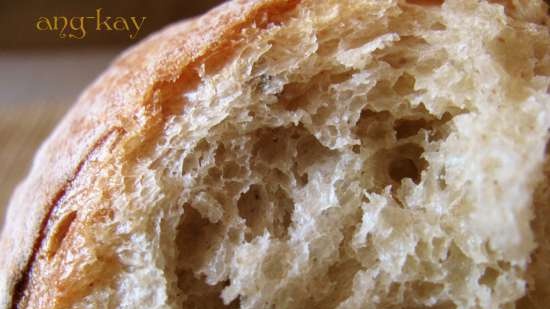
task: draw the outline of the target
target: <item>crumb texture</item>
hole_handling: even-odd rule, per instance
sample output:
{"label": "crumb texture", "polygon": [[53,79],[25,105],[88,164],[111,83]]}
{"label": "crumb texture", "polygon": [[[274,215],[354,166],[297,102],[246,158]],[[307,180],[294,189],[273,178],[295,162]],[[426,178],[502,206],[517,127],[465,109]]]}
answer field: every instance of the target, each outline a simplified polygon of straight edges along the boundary
{"label": "crumb texture", "polygon": [[[87,241],[104,244],[88,255],[104,259],[102,271],[113,271],[117,275],[77,300],[62,300],[76,308],[140,307],[145,308],[540,308],[549,303],[549,178],[547,152],[550,124],[550,38],[544,1],[395,1],[327,1],[305,1],[279,21],[264,28],[246,27],[223,63],[203,59],[197,66],[198,83],[163,98],[170,113],[147,152],[104,171],[95,181],[123,189],[103,216],[87,218],[103,230],[84,239],[71,239],[71,223],[76,216],[68,205],[52,228],[58,236],[51,246],[53,259],[57,248]],[[94,271],[86,284],[96,284]],[[75,183],[74,188],[92,185]]]}

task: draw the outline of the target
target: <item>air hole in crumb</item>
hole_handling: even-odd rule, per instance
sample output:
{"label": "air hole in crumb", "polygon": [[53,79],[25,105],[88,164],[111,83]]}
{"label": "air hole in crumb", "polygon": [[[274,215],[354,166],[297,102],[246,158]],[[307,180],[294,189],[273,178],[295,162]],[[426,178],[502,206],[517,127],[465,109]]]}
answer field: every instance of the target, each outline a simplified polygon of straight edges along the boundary
{"label": "air hole in crumb", "polygon": [[49,240],[47,250],[46,250],[48,258],[51,258],[56,254],[69,231],[71,225],[77,217],[77,211],[72,211],[63,216],[56,225],[52,235]]}
{"label": "air hole in crumb", "polygon": [[431,249],[431,244],[423,240],[419,240],[415,247],[415,255],[421,259],[425,259],[429,258],[430,253]]}
{"label": "air hole in crumb", "polygon": [[293,202],[283,190],[279,188],[273,192],[259,185],[255,184],[250,186],[247,192],[243,193],[240,197],[237,204],[239,216],[245,219],[247,227],[245,235],[246,241],[250,242],[256,237],[267,231],[275,238],[283,238],[287,236],[287,231],[291,221],[291,216],[294,206]]}
{"label": "air hole in crumb", "polygon": [[292,128],[278,127],[280,128],[265,128],[259,129],[256,133],[257,135],[253,150],[253,153],[260,158],[264,162],[268,164],[275,164],[284,160],[288,157],[288,143],[286,139]]}
{"label": "air hole in crumb", "polygon": [[176,239],[181,256],[179,265],[185,268],[192,269],[198,269],[207,261],[209,256],[221,240],[224,232],[221,223],[211,223],[207,218],[203,218],[199,212],[188,204],[184,205],[184,213],[183,218],[178,228],[178,233]]}
{"label": "air hole in crumb", "polygon": [[224,309],[235,309],[240,308],[240,300],[238,297],[230,303],[226,305],[222,301],[221,294],[224,288],[229,285],[229,281],[220,282],[215,285],[210,285],[206,283],[206,279],[201,275],[197,275],[190,272],[186,272],[184,273],[180,273],[178,284],[180,288],[184,291],[185,299],[183,303],[183,308],[195,308]]}
{"label": "air hole in crumb", "polygon": [[430,29],[436,31],[442,31],[447,29],[446,25],[440,22],[436,22],[430,26]]}
{"label": "air hole in crumb", "polygon": [[444,167],[443,167],[440,172],[437,179],[440,190],[445,190],[447,187],[447,183],[445,178],[446,176],[446,171]]}
{"label": "air hole in crumb", "polygon": [[401,293],[403,285],[400,283],[396,282],[392,282],[389,287],[388,290],[388,298],[393,299],[398,298]]}
{"label": "air hole in crumb", "polygon": [[302,83],[290,83],[285,85],[281,93],[280,92],[277,96],[279,102],[285,109],[290,111],[294,111],[302,107],[307,101],[304,95],[308,89],[308,84]]}
{"label": "air hole in crumb", "polygon": [[296,149],[297,153],[296,160],[298,164],[297,169],[302,173],[308,169],[309,167],[327,160],[331,157],[337,154],[337,152],[329,149],[319,142],[319,140],[314,136],[306,132],[298,142]]}
{"label": "air hole in crumb", "polygon": [[430,123],[423,119],[397,119],[394,124],[394,128],[396,132],[396,138],[401,139],[416,135],[420,129],[430,129],[431,127]]}
{"label": "air hole in crumb", "polygon": [[444,238],[440,237],[433,237],[431,241],[433,250],[436,254],[439,253],[444,253],[447,249],[446,242]]}
{"label": "air hole in crumb", "polygon": [[413,295],[414,293],[414,298],[419,298],[423,300],[431,298],[436,298],[442,292],[444,288],[443,284],[426,281],[416,281],[411,283],[411,288]]}
{"label": "air hole in crumb", "polygon": [[401,158],[394,160],[390,163],[389,170],[389,175],[394,181],[399,182],[405,178],[411,178],[416,183],[418,183],[420,179],[420,175],[418,169],[415,164],[413,160],[406,158]]}
{"label": "air hole in crumb", "polygon": [[226,154],[225,148],[224,144],[220,143],[217,147],[215,153],[215,162],[218,164],[224,162]]}
{"label": "air hole in crumb", "polygon": [[[279,93],[277,95],[278,102],[288,111],[294,111],[298,109],[304,109],[310,101],[308,98],[308,94],[311,90],[320,88],[322,89],[326,89],[331,85],[340,83],[350,78],[351,76],[351,72],[344,72],[333,74],[328,71],[321,71],[314,76],[307,82],[292,82],[284,85],[283,90]],[[311,86],[315,84],[315,87]]]}
{"label": "air hole in crumb", "polygon": [[484,272],[482,276],[479,278],[478,282],[489,287],[494,287],[498,278],[500,274],[498,271],[491,267],[487,267]]}
{"label": "air hole in crumb", "polygon": [[438,55],[433,57],[427,58],[423,58],[423,59],[416,62],[415,71],[419,73],[420,74],[433,74],[434,71],[442,66],[444,63],[443,58],[444,60],[447,55],[447,51],[441,49],[434,52],[434,53]]}
{"label": "air hole in crumb", "polygon": [[[422,171],[428,166],[428,163],[422,156],[424,150],[421,146],[412,143],[408,143],[389,149],[381,149],[364,162],[363,170],[361,180],[362,186],[374,192],[382,192],[388,185],[392,185],[392,191],[400,187],[402,179],[409,178],[416,184],[420,183]],[[399,202],[399,199],[395,199]]]}
{"label": "air hole in crumb", "polygon": [[[440,119],[430,120],[429,123],[430,133],[428,139],[430,142],[442,140],[446,138],[450,133],[448,122],[453,119],[454,115],[448,112],[445,112]],[[457,112],[457,114],[461,114],[465,112]]]}
{"label": "air hole in crumb", "polygon": [[[339,47],[341,42],[341,38],[335,37],[337,38],[333,38],[319,42],[319,46],[316,52],[319,56],[325,57],[325,56],[333,54]],[[329,29],[324,29],[319,31],[318,35],[320,36],[318,37],[326,36],[327,32],[329,32]]]}
{"label": "air hole in crumb", "polygon": [[274,194],[275,199],[276,203],[273,217],[274,225],[272,229],[271,229],[275,237],[282,239],[288,235],[288,230],[292,222],[292,214],[294,210],[294,202],[289,196],[283,189],[279,188]]}
{"label": "air hole in crumb", "polygon": [[303,186],[307,185],[309,180],[308,178],[308,174],[306,173],[303,174],[298,177],[298,181],[299,185],[303,187]]}
{"label": "air hole in crumb", "polygon": [[398,183],[405,178],[411,178],[414,182],[418,184],[421,178],[421,171],[427,167],[427,163],[421,156],[424,150],[421,146],[414,144],[405,144],[393,149],[396,156],[390,163],[388,167],[388,172],[391,178]]}
{"label": "air hole in crumb", "polygon": [[193,155],[189,155],[183,160],[182,167],[182,175],[184,175],[187,173],[191,172],[196,165],[197,165],[197,161],[195,157]]}
{"label": "air hole in crumb", "polygon": [[502,260],[499,260],[497,263],[498,267],[502,270],[506,272],[510,271],[511,267],[511,266],[510,262]]}
{"label": "air hole in crumb", "polygon": [[436,304],[427,308],[432,309],[456,309],[457,307],[457,305],[452,302],[453,301],[447,300]]}
{"label": "air hole in crumb", "polygon": [[[223,307],[223,308],[236,309],[241,308],[241,304],[240,297],[238,297],[236,298],[228,304]],[[200,308],[206,308],[204,307],[200,306],[202,307]]]}
{"label": "air hole in crumb", "polygon": [[[324,308],[336,308],[343,301],[349,298],[353,293],[353,280],[356,275],[362,268],[361,264],[355,258],[347,258],[330,266],[327,273],[329,282],[331,282],[333,291],[327,295],[326,299],[322,300],[322,303],[326,305]],[[318,308],[321,306],[312,306],[309,308]]]}
{"label": "air hole in crumb", "polygon": [[234,162],[228,162],[223,168],[223,173],[222,171],[223,178],[228,179],[234,178],[238,176],[241,170],[241,167],[237,164]]}
{"label": "air hole in crumb", "polygon": [[178,289],[184,293],[183,308],[238,308],[238,302],[233,302],[228,305],[224,305],[220,296],[222,291],[228,283],[226,282],[221,282],[215,285],[207,285],[205,276],[195,272],[196,270],[200,269],[213,258],[219,245],[223,238],[226,231],[220,223],[214,224],[207,219],[202,217],[199,212],[188,204],[184,205],[184,214],[179,226],[176,238],[176,242],[178,254],[178,262],[176,270]]}
{"label": "air hole in crumb", "polygon": [[424,6],[440,6],[446,1],[444,0],[406,0],[407,3]]}
{"label": "air hole in crumb", "polygon": [[309,180],[309,176],[308,176],[307,172],[300,172],[298,169],[298,165],[295,161],[292,168],[293,169],[291,169],[295,179],[296,183],[299,187],[303,187],[307,185]]}
{"label": "air hole in crumb", "polygon": [[[389,64],[394,68],[399,69],[411,64],[417,63],[417,56],[410,54],[404,54],[401,52],[388,52],[383,50],[381,51],[376,51],[373,53],[377,59],[381,60]],[[413,36],[402,36],[399,41],[394,45],[401,46],[407,48],[421,48],[424,46],[428,45],[427,41],[421,37]]]}
{"label": "air hole in crumb", "polygon": [[403,67],[408,64],[414,62],[415,59],[411,58],[409,58],[409,55],[395,54],[388,54],[384,56],[380,58],[380,59],[389,64],[394,68],[398,69]]}
{"label": "air hole in crumb", "polygon": [[359,145],[353,145],[352,147],[352,151],[357,154],[359,154],[361,149],[361,146]]}
{"label": "air hole in crumb", "polygon": [[207,141],[203,139],[198,143],[193,152],[187,155],[184,159],[182,165],[182,175],[192,172],[199,168],[200,168],[202,162],[204,158],[205,153],[210,149],[210,145]]}
{"label": "air hole in crumb", "polygon": [[366,109],[364,109],[361,113],[359,120],[355,128],[355,132],[357,136],[361,138],[366,137],[375,140],[380,140],[385,138],[391,136],[392,131],[391,124],[391,115],[388,111],[377,112]]}
{"label": "air hole in crumb", "polygon": [[208,168],[208,172],[209,180],[212,181],[216,181],[222,178],[222,171],[217,167],[213,167],[209,169]]}
{"label": "air hole in crumb", "polygon": [[262,233],[261,226],[262,215],[265,211],[262,206],[262,202],[264,199],[258,185],[252,185],[246,193],[242,194],[238,201],[238,210],[239,216],[245,219],[248,228],[245,234],[245,239],[249,242],[255,237]]}
{"label": "air hole in crumb", "polygon": [[396,82],[393,87],[397,94],[404,96],[410,94],[414,92],[415,78],[411,75],[405,72],[400,76]]}

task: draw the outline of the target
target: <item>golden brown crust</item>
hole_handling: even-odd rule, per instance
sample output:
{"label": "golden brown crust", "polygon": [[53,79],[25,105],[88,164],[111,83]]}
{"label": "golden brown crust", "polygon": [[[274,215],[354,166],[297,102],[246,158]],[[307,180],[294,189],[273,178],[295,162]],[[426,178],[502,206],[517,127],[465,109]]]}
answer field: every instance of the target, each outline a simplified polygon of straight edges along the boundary
{"label": "golden brown crust", "polygon": [[[108,146],[110,150],[119,145],[125,145],[124,149],[112,152],[121,157],[130,156],[141,148],[148,135],[154,134],[156,125],[163,121],[162,115],[170,110],[169,106],[162,106],[162,100],[157,99],[167,84],[173,85],[177,80],[179,87],[185,87],[187,76],[193,75],[193,64],[207,56],[218,53],[217,58],[224,60],[221,51],[229,46],[232,38],[240,33],[241,28],[253,22],[261,25],[281,13],[294,7],[298,1],[286,0],[241,0],[227,3],[199,18],[171,26],[124,53],[84,92],[71,110],[38,152],[28,177],[19,185],[10,202],[0,246],[3,253],[0,257],[0,304],[2,308],[17,307],[48,308],[69,305],[74,299],[86,295],[81,284],[69,289],[79,274],[67,275],[64,263],[71,250],[71,237],[84,235],[90,220],[100,220],[102,216],[109,217],[109,205],[98,205],[86,203],[86,196],[95,193],[96,187],[79,193],[80,203],[93,210],[94,216],[80,218],[75,212],[56,213],[55,218],[62,218],[56,226],[50,226],[52,214],[57,206],[73,188],[72,183],[77,178],[93,178],[101,164],[93,165],[83,170],[84,165],[99,158],[92,159],[95,153]],[[54,272],[44,273],[41,266],[49,263]],[[86,268],[75,268],[71,270],[85,272]],[[117,264],[107,259],[104,265]],[[132,143],[138,146],[127,147]],[[50,259],[55,253],[55,259]]]}

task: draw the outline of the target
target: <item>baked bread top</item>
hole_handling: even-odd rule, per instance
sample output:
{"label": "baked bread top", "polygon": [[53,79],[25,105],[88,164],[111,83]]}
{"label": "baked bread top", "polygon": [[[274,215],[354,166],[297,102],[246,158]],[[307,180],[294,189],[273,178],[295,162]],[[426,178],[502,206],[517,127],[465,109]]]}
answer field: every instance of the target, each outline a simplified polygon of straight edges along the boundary
{"label": "baked bread top", "polygon": [[[543,249],[534,250],[547,224],[536,209],[547,209],[547,177],[542,171],[548,159],[544,151],[550,125],[548,8],[543,1],[281,1],[231,1],[200,17],[170,26],[123,53],[85,92],[37,153],[32,169],[11,200],[1,242],[0,300],[1,307],[42,308],[92,307],[186,307],[193,303],[214,307],[225,305],[247,308],[312,306],[349,307],[400,305],[392,297],[407,304],[470,307],[499,307],[519,301],[532,307],[546,300],[544,280],[531,275],[528,265],[536,265],[538,276],[548,270]],[[285,286],[271,286],[269,266],[274,259],[289,262],[271,269]],[[312,291],[320,278],[337,282],[334,287]],[[332,224],[338,228],[308,232],[304,226]],[[239,165],[241,152],[251,156],[247,174]],[[415,227],[395,234],[392,242],[383,237],[400,226]],[[264,205],[247,199],[269,201],[256,218],[254,205]],[[323,108],[314,104],[333,94],[334,99]],[[392,262],[403,267],[400,275],[390,272]],[[269,143],[293,138],[298,142],[282,145]],[[529,224],[535,212],[537,222],[533,232]],[[256,263],[268,265],[261,269],[245,268]],[[340,247],[325,254],[319,247]],[[277,212],[285,207],[294,207],[290,214]],[[529,264],[531,253],[543,255]],[[405,271],[407,263],[422,265],[415,268]],[[297,172],[284,162],[297,162]],[[194,242],[203,241],[214,245],[206,247]],[[345,175],[331,179],[341,169]],[[292,247],[299,238],[303,247]],[[523,297],[532,289],[532,299]],[[361,292],[373,299],[361,299]]]}

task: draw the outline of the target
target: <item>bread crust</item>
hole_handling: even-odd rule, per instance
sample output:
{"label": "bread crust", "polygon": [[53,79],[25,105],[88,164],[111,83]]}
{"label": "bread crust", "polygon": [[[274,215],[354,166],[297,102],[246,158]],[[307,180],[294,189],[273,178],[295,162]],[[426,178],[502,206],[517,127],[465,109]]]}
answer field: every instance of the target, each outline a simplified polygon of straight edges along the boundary
{"label": "bread crust", "polygon": [[[48,263],[48,247],[57,246],[57,254],[62,255],[75,247],[54,245],[58,239],[52,239],[68,232],[76,215],[57,213],[57,218],[67,216],[63,230],[49,228],[53,213],[64,198],[73,188],[72,183],[77,178],[92,178],[99,170],[95,167],[83,169],[85,164],[98,159],[96,153],[107,147],[114,157],[123,158],[140,151],[146,147],[146,140],[164,120],[163,114],[169,113],[169,106],[164,106],[157,97],[176,83],[183,86],[190,84],[181,80],[196,73],[192,66],[199,61],[214,54],[222,61],[224,52],[218,52],[229,47],[233,38],[239,35],[241,29],[253,23],[260,26],[296,6],[299,0],[242,0],[227,3],[198,18],[186,21],[170,26],[123,53],[95,82],[86,89],[66,116],[38,151],[29,174],[16,190],[10,202],[0,243],[0,303],[1,308],[19,307],[48,308],[60,306],[55,293],[38,293],[46,290],[50,282],[45,282],[35,270],[37,260],[42,259]],[[101,206],[82,202],[98,188],[92,188],[79,194],[78,198],[85,207],[101,209]],[[57,279],[55,286],[67,286],[66,277],[49,274]],[[134,147],[127,147],[131,140],[138,140]],[[116,160],[112,159],[104,164],[115,164]],[[64,266],[60,264],[61,268],[54,268],[61,273]]]}

